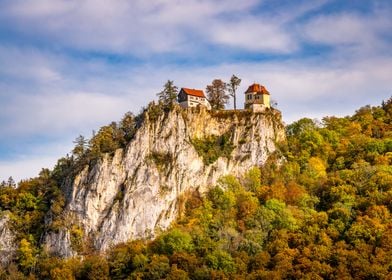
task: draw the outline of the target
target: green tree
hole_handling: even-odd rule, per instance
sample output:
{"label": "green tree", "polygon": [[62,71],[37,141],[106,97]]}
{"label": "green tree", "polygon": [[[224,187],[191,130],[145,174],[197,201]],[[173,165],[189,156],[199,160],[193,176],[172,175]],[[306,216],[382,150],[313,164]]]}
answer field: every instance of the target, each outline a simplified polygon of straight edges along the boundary
{"label": "green tree", "polygon": [[116,149],[120,147],[121,139],[121,134],[115,122],[113,122],[109,125],[101,127],[97,134],[91,138],[89,142],[91,153],[94,159],[95,158],[100,156],[104,153],[113,153]]}
{"label": "green tree", "polygon": [[217,186],[213,188],[207,194],[209,199],[213,204],[213,208],[218,209],[225,210],[229,210],[234,206],[235,202],[235,198],[232,192],[230,191],[225,191],[218,186]]}
{"label": "green tree", "polygon": [[191,252],[193,249],[192,237],[189,233],[182,231],[178,229],[174,229],[162,235],[156,242],[157,245],[160,252],[166,254],[171,255],[176,252]]}
{"label": "green tree", "polygon": [[12,176],[10,176],[7,181],[7,186],[10,187],[15,188],[16,186],[16,184]]}
{"label": "green tree", "polygon": [[257,190],[261,185],[261,172],[259,168],[255,167],[254,167],[250,169],[245,175],[244,185],[246,189],[252,192],[256,192]]}
{"label": "green tree", "polygon": [[5,181],[3,180],[0,184],[0,188],[15,188],[16,186],[16,184],[12,176],[10,176],[7,181]]}
{"label": "green tree", "polygon": [[296,224],[296,219],[293,217],[291,212],[286,207],[285,203],[275,199],[271,199],[266,202],[265,206],[263,206],[261,210],[261,214],[264,220],[269,223],[269,229],[295,229],[297,225]]}
{"label": "green tree", "polygon": [[232,76],[229,83],[227,84],[227,88],[231,97],[233,97],[234,110],[236,110],[236,93],[237,89],[239,86],[241,82],[241,79],[234,75],[232,75]]}
{"label": "green tree", "polygon": [[72,154],[77,158],[79,158],[85,153],[87,146],[88,141],[87,140],[84,136],[80,135],[72,142],[75,144],[76,144],[72,151]]}
{"label": "green tree", "polygon": [[210,102],[212,109],[220,110],[224,109],[229,99],[229,95],[226,94],[226,89],[227,89],[226,85],[222,80],[218,79],[213,79],[212,84],[207,86],[206,89],[207,94],[209,102]]}
{"label": "green tree", "polygon": [[120,120],[119,129],[121,130],[124,142],[123,145],[124,146],[133,138],[136,132],[137,128],[136,119],[133,113],[131,112],[127,112],[123,117],[121,121]]}
{"label": "green tree", "polygon": [[178,94],[178,90],[177,86],[175,86],[173,81],[169,80],[165,83],[164,88],[161,92],[157,93],[159,100],[164,106],[169,107],[173,105],[176,100]]}
{"label": "green tree", "polygon": [[214,269],[221,270],[227,273],[233,272],[235,269],[235,264],[233,259],[230,254],[225,251],[221,250],[215,250],[207,255],[206,257],[206,261],[209,267],[210,267]]}

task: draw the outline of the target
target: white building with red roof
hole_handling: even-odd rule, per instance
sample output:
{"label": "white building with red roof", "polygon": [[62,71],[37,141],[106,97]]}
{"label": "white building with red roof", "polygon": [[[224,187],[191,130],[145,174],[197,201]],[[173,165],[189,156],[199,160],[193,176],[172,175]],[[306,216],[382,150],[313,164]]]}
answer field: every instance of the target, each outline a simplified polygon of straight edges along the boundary
{"label": "white building with red roof", "polygon": [[203,91],[201,90],[185,88],[181,88],[181,89],[178,95],[178,102],[183,108],[196,107],[200,105],[200,106],[204,106],[208,109],[210,110],[211,108],[210,104],[206,98],[206,97]]}
{"label": "white building with red roof", "polygon": [[245,109],[250,109],[255,112],[262,111],[267,108],[270,108],[270,94],[266,88],[259,84],[255,83],[248,87],[248,88],[246,92],[245,93]]}

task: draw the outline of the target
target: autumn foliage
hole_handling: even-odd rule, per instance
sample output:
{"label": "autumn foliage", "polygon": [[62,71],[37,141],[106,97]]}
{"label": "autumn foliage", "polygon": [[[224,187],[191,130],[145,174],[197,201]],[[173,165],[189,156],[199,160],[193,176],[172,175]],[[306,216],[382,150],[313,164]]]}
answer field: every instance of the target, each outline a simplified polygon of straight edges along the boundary
{"label": "autumn foliage", "polygon": [[353,116],[341,118],[327,116],[320,123],[306,118],[287,126],[287,142],[279,144],[279,150],[271,155],[264,167],[251,169],[241,178],[225,176],[203,196],[197,193],[189,194],[183,215],[172,227],[152,241],[138,240],[118,245],[101,255],[91,252],[83,256],[63,260],[48,256],[39,247],[39,237],[42,231],[43,214],[51,207],[61,207],[62,196],[50,174],[44,173],[38,178],[20,184],[17,190],[4,186],[0,189],[0,209],[11,213],[14,226],[18,231],[19,247],[14,263],[0,270],[0,277],[21,277],[29,275],[30,279],[392,279],[392,98],[377,107],[366,106],[358,110]]}

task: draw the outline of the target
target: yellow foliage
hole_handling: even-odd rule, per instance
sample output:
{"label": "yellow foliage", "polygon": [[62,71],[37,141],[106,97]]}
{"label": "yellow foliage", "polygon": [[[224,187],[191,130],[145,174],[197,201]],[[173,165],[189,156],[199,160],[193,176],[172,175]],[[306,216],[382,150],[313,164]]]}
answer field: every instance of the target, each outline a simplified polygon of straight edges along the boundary
{"label": "yellow foliage", "polygon": [[324,162],[324,161],[317,157],[311,157],[308,162],[308,169],[309,175],[313,178],[317,178],[324,177],[327,175],[326,170],[326,166]]}

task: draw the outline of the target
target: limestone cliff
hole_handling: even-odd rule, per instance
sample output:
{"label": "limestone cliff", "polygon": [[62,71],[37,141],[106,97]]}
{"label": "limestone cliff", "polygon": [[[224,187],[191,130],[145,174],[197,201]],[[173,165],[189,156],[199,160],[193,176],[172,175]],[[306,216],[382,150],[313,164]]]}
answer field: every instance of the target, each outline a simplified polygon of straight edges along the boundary
{"label": "limestone cliff", "polygon": [[[254,166],[260,166],[265,162],[269,154],[275,150],[275,141],[284,140],[284,131],[279,112],[271,109],[257,114],[246,111],[212,113],[203,109],[184,110],[178,107],[158,116],[147,113],[143,122],[133,139],[124,150],[118,149],[113,156],[106,155],[94,165],[87,166],[63,188],[67,191],[67,203],[62,217],[69,220],[69,225],[55,232],[48,232],[45,237],[45,244],[48,251],[65,257],[75,254],[77,250],[77,242],[89,240],[96,249],[104,250],[112,245],[132,239],[143,238],[153,238],[156,231],[168,228],[178,215],[181,198],[188,193],[195,190],[204,192],[208,186],[214,185],[221,176],[228,174],[239,176]],[[208,159],[208,152],[196,145],[217,138],[221,145],[228,145],[228,149],[216,158]]]}
{"label": "limestone cliff", "polygon": [[7,265],[12,259],[16,253],[16,247],[14,238],[14,234],[9,227],[8,223],[9,219],[7,215],[3,213],[1,214],[3,214],[0,218],[0,265]]}

